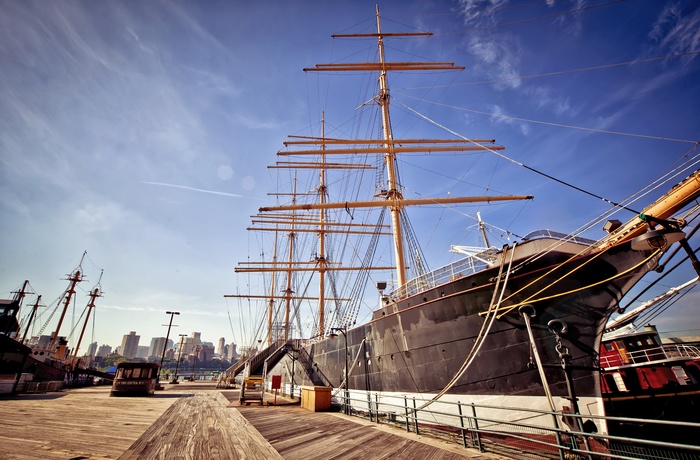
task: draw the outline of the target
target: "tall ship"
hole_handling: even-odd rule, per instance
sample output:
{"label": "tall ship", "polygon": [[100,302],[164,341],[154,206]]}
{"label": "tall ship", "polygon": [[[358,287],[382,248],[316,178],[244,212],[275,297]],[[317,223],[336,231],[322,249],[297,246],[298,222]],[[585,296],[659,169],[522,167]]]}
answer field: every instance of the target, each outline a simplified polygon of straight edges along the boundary
{"label": "tall ship", "polygon": [[[89,374],[100,375],[96,371],[87,368],[89,362],[78,355],[97,299],[102,296],[101,285],[102,273],[96,285],[87,293],[89,300],[72,331],[68,335],[64,334],[66,316],[74,301],[77,286],[86,279],[82,264],[87,253],[84,253],[79,264],[67,277],[68,284],[64,292],[47,307],[42,304],[42,295],[37,295],[35,302],[31,305],[22,305],[25,297],[29,295],[30,281],[25,280],[12,299],[0,300],[0,393],[12,393],[20,391],[31,382],[51,382],[51,388],[60,389],[64,381],[83,381]],[[69,348],[69,340],[77,332],[80,325],[80,332],[73,348]],[[50,334],[43,334],[49,325],[54,327]]]}
{"label": "tall ship", "polygon": [[[605,412],[600,376],[602,336],[608,319],[618,310],[620,300],[645,276],[671,247],[689,248],[683,229],[696,213],[694,203],[700,194],[700,177],[696,156],[665,177],[667,193],[642,209],[633,210],[633,202],[611,203],[609,212],[585,226],[603,228],[606,236],[597,240],[549,230],[537,230],[497,247],[491,245],[480,214],[472,221],[483,234],[483,246],[451,246],[449,250],[460,255],[456,261],[431,271],[407,215],[439,227],[446,211],[466,205],[510,203],[533,199],[529,195],[489,193],[477,196],[435,196],[433,189],[418,191],[428,183],[407,184],[401,177],[401,167],[419,155],[429,155],[445,177],[459,175],[463,172],[440,169],[443,155],[463,155],[465,170],[473,156],[486,155],[512,162],[493,139],[467,137],[440,126],[451,135],[449,139],[426,139],[419,128],[404,128],[421,120],[436,125],[426,114],[400,104],[402,131],[417,134],[401,140],[394,133],[390,76],[419,73],[440,74],[464,69],[450,62],[387,60],[387,41],[430,36],[425,32],[385,33],[378,7],[375,30],[368,33],[333,35],[336,40],[373,40],[376,59],[372,62],[320,64],[303,70],[310,74],[372,74],[366,85],[375,88],[374,96],[355,105],[374,126],[363,132],[355,126],[336,127],[322,114],[317,135],[292,137],[278,153],[280,160],[269,168],[280,170],[285,181],[273,194],[279,204],[259,208],[248,230],[268,237],[260,252],[264,260],[240,262],[235,271],[247,277],[262,276],[259,284],[247,281],[252,291],[225,297],[258,300],[266,304],[267,347],[252,358],[228,370],[229,375],[257,372],[267,362],[265,372],[293,379],[296,385],[325,385],[348,391],[337,396],[354,400],[367,392],[382,398],[417,398],[422,405],[445,401],[601,415]],[[633,216],[626,223],[612,217],[620,210]],[[358,321],[358,313],[369,306],[371,312],[366,321]],[[601,420],[593,419],[597,431],[607,431]],[[301,251],[302,244],[313,241],[313,249]],[[390,252],[380,245],[388,239]],[[307,316],[314,320],[310,325],[302,322]]]}

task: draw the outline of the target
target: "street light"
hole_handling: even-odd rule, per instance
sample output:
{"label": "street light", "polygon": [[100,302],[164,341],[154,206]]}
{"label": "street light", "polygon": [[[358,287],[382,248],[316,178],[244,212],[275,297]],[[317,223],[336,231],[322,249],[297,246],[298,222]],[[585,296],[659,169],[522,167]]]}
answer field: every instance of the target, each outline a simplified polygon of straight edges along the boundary
{"label": "street light", "polygon": [[179,350],[178,359],[176,364],[176,368],[174,376],[174,379],[169,383],[174,384],[180,383],[178,381],[178,373],[179,365],[181,358],[183,345],[184,337],[188,336],[186,335],[188,334],[179,334],[180,338],[181,337],[179,346]]}
{"label": "street light", "polygon": [[346,331],[346,327],[339,328],[331,328],[331,333],[328,337],[335,338],[339,337],[336,331],[342,333],[344,337],[345,365],[345,401],[344,410],[345,414],[349,414],[349,392],[348,369],[348,343]]}
{"label": "street light", "polygon": [[166,314],[168,314],[171,316],[165,341],[162,354],[159,373],[158,375],[160,378],[160,374],[162,371],[165,353],[166,353],[167,343],[169,339],[169,335],[172,325],[174,315],[180,315],[180,312],[170,311],[166,311]]}

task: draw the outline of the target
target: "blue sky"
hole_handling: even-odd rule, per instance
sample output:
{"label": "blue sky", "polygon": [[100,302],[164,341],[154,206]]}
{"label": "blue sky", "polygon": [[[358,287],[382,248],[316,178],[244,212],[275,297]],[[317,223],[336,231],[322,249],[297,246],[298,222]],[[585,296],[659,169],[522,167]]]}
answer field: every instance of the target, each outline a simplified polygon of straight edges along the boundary
{"label": "blue sky", "polygon": [[[372,44],[330,39],[331,34],[373,31],[375,1],[109,1],[0,1],[0,292],[4,298],[26,278],[48,304],[66,288],[65,277],[88,251],[84,266],[87,278],[77,296],[76,311],[85,306],[88,292],[104,268],[103,297],[97,301],[95,328],[84,340],[117,345],[131,329],[142,335],[142,344],[166,333],[167,309],[182,312],[171,335],[201,331],[204,340],[215,342],[221,337],[244,344],[253,311],[222,296],[240,291],[248,281],[232,272],[238,261],[257,258],[256,239],[245,230],[258,207],[269,203],[273,177],[267,168],[289,134],[305,134],[325,110],[329,125],[342,126],[358,105],[352,78],[340,76],[332,84],[301,69],[350,56],[349,61],[363,61]],[[385,31],[427,30],[436,34],[429,39],[391,42],[388,52],[396,59],[453,61],[467,70],[427,76],[419,85],[416,75],[401,76],[392,82],[397,137],[416,137],[414,123],[399,104],[412,104],[444,126],[466,136],[497,139],[509,157],[615,202],[627,198],[676,164],[699,140],[700,5],[694,1],[629,0],[620,2],[586,1],[399,1],[379,2]],[[535,194],[535,201],[480,209],[485,219],[520,236],[543,227],[571,233],[608,208],[606,204],[499,159],[490,158],[484,173],[463,179],[480,193]],[[416,230],[427,230],[427,249],[433,268],[449,261],[449,244],[468,244],[463,215],[442,215],[438,225],[420,219]],[[439,165],[406,167],[406,178],[419,178],[425,194],[445,195],[444,175],[456,176],[477,157],[471,156],[449,169]],[[700,312],[692,293],[655,321],[661,330],[700,329]],[[663,285],[683,282],[694,275],[689,268]],[[599,227],[585,236],[603,236]]]}

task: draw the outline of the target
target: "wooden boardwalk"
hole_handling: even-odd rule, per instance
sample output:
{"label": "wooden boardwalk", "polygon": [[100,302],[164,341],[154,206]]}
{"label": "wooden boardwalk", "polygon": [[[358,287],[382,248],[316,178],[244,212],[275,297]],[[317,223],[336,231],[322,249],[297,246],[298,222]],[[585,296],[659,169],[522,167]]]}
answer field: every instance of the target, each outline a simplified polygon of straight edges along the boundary
{"label": "wooden boardwalk", "polygon": [[63,459],[116,459],[154,423],[166,409],[183,395],[166,392],[147,398],[119,398],[109,397],[110,386],[98,386],[52,393],[6,397],[0,398],[0,458],[8,460]]}
{"label": "wooden boardwalk", "polygon": [[283,458],[247,420],[236,409],[228,409],[228,400],[218,391],[197,391],[192,397],[182,398],[174,404],[131,446],[120,456],[118,460],[157,459],[189,459],[193,460],[206,459],[231,459],[274,460]]}
{"label": "wooden boardwalk", "polygon": [[322,412],[313,413],[296,405],[282,405],[274,407],[239,406],[234,402],[234,407],[257,429],[286,460],[312,460],[353,459],[362,460],[403,459],[437,460],[490,459],[504,458],[492,454],[482,453],[474,449],[466,449],[456,444],[410,433],[398,428],[374,423],[355,417],[350,417],[340,413]]}
{"label": "wooden boardwalk", "polygon": [[[125,460],[142,459],[195,460],[222,459],[267,460],[282,459],[422,459],[487,459],[502,458],[382,425],[377,425],[358,418],[335,413],[313,413],[292,404],[285,404],[284,398],[278,397],[279,406],[239,406],[237,390],[217,390],[212,383],[184,383],[180,385],[170,385],[150,397],[109,397],[109,387],[95,387],[38,395],[22,395],[0,399],[0,458],[9,460],[52,459],[88,460],[116,459]],[[266,394],[266,402],[274,398]]]}

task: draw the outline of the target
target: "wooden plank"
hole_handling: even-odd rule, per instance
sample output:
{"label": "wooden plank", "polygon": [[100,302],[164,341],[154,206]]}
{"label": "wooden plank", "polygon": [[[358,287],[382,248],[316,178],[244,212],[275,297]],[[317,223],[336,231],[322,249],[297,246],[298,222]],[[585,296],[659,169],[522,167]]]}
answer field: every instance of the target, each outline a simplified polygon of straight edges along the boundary
{"label": "wooden plank", "polygon": [[257,460],[282,459],[282,457],[235,408],[227,408],[228,402],[219,391],[199,391],[190,397],[180,399],[174,404],[132,445],[118,459],[123,460],[148,459],[213,459],[242,459]]}
{"label": "wooden plank", "polygon": [[110,386],[96,386],[86,388],[43,394],[4,397],[0,403],[3,415],[0,419],[0,443],[3,459],[17,460],[89,458],[94,459],[115,459],[147,429],[180,395],[173,394],[163,395],[159,394],[149,398],[118,398],[109,396]]}
{"label": "wooden plank", "polygon": [[[238,410],[283,457],[288,460],[374,459],[415,458],[426,460],[494,459],[503,457],[470,449],[466,449],[456,444],[408,433],[400,429],[383,425],[378,425],[356,417],[350,417],[337,413],[312,412],[295,405],[282,404],[273,407],[235,406]],[[234,400],[235,396],[224,393],[229,400]]]}

